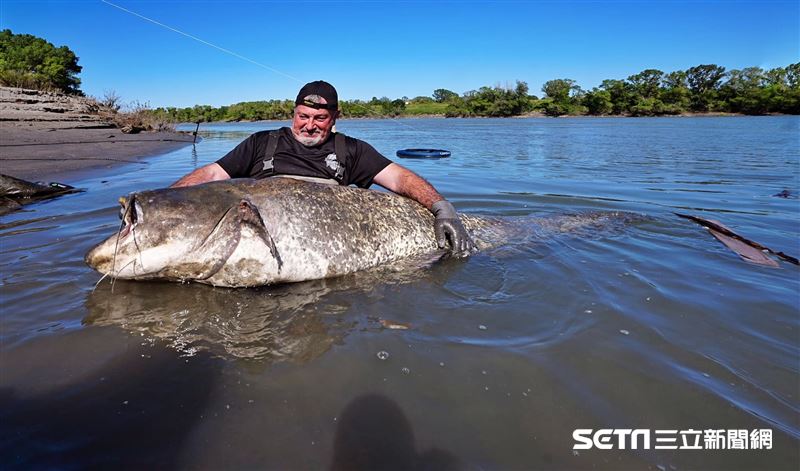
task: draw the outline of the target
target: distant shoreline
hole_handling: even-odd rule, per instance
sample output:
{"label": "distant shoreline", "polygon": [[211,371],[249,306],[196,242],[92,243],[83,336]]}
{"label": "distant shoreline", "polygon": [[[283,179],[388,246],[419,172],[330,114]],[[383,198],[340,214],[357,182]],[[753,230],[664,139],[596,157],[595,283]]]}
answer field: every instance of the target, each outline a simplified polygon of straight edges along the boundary
{"label": "distant shoreline", "polygon": [[[422,115],[410,115],[390,117],[386,116],[366,117],[341,117],[337,121],[393,120],[398,119],[461,119],[465,120],[508,119],[516,119],[539,118],[548,119],[581,118],[593,119],[602,118],[625,119],[629,118],[646,119],[681,118],[706,117],[750,117],[754,118],[774,116],[797,116],[792,114],[774,113],[759,115],[749,115],[741,113],[715,112],[705,112],[703,113],[684,113],[673,115],[643,116],[617,115],[592,115],[578,114],[574,115],[548,116],[542,113],[531,113],[523,115],[504,117],[481,116],[463,117],[448,117],[440,114]],[[200,122],[200,129],[202,130],[203,125],[216,124],[253,123],[270,122],[284,122],[292,120],[288,119],[262,120],[240,120]],[[198,122],[180,122],[175,125],[196,125]]]}

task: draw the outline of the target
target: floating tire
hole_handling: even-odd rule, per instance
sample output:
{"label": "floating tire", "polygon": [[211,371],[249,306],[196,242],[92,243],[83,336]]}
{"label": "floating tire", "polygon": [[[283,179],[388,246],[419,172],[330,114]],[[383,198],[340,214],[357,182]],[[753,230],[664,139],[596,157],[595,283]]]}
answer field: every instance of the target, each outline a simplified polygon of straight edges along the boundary
{"label": "floating tire", "polygon": [[450,157],[452,152],[441,149],[403,149],[396,152],[397,157],[404,158],[436,159]]}

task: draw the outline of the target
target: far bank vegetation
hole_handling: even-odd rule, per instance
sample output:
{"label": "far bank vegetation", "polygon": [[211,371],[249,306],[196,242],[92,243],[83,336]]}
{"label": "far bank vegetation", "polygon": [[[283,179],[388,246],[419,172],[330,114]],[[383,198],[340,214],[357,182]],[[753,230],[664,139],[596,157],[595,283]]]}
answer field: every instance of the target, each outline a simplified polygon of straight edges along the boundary
{"label": "far bank vegetation", "polygon": [[[460,117],[513,117],[539,113],[549,116],[576,115],[611,116],[659,116],[704,113],[730,113],[752,115],[777,114],[800,114],[800,62],[788,66],[765,70],[758,67],[729,70],[715,64],[703,64],[685,70],[666,73],[656,69],[648,69],[624,79],[608,79],[590,90],[584,90],[573,79],[556,79],[548,81],[541,87],[542,97],[530,94],[527,82],[519,81],[513,86],[486,86],[461,94],[445,89],[436,89],[431,96],[403,97],[396,99],[374,97],[370,100],[348,100],[339,102],[343,116],[348,118],[435,116]],[[294,105],[292,99],[236,103],[230,106],[214,107],[205,105],[183,108],[156,108],[153,113],[166,119],[181,122],[280,120],[290,119]]]}

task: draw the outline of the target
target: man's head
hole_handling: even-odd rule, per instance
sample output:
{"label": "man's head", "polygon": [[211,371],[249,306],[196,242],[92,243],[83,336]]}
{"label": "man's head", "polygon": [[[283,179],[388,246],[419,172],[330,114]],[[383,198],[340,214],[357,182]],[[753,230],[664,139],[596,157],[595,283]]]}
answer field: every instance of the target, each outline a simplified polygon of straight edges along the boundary
{"label": "man's head", "polygon": [[314,81],[303,86],[297,96],[292,123],[292,132],[295,139],[305,146],[314,146],[325,142],[329,136],[339,114],[338,107],[338,95],[334,87],[325,81]]}

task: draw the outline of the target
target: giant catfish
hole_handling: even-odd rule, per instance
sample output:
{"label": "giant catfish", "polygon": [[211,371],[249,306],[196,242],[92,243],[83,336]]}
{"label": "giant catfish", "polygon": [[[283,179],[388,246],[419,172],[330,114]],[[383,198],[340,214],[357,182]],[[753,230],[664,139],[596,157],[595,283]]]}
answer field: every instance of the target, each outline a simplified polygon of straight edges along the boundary
{"label": "giant catfish", "polygon": [[[197,186],[137,192],[121,199],[122,226],[118,232],[88,252],[85,262],[103,274],[122,279],[159,279],[197,282],[226,287],[246,287],[333,277],[413,258],[444,253],[436,245],[431,212],[413,200],[391,193],[301,181],[288,178],[270,178],[261,180],[241,179],[212,182]],[[502,219],[480,217],[462,214],[460,218],[480,249],[492,247],[520,235],[521,228]],[[557,218],[549,222],[562,230],[597,221],[598,215]],[[613,217],[620,213],[604,213]]]}

